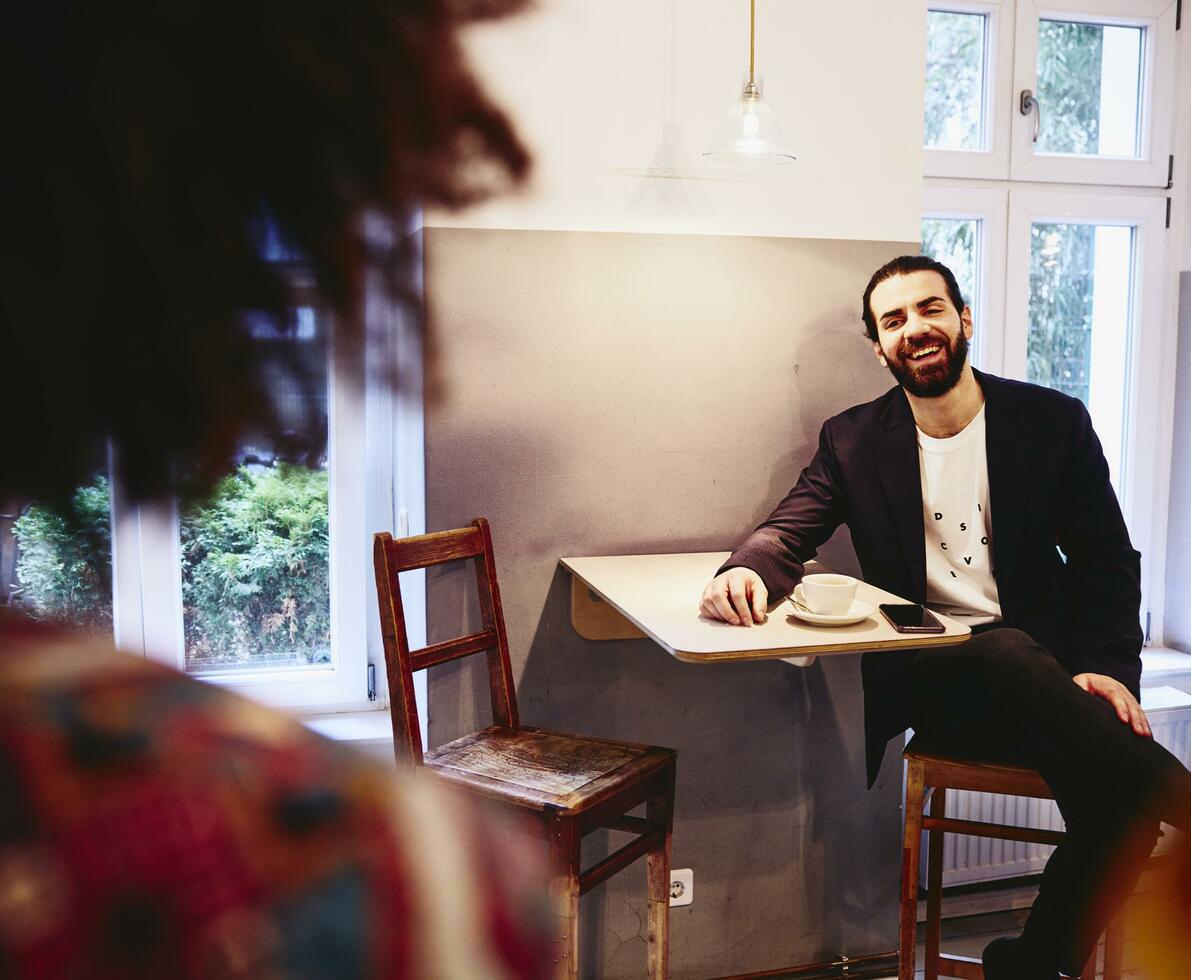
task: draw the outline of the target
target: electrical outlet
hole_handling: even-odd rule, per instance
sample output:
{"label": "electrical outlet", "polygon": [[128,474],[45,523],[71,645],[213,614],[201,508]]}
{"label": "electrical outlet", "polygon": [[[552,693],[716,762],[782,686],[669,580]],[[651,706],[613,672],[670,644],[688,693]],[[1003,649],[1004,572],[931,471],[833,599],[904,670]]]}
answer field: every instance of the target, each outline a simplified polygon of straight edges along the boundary
{"label": "electrical outlet", "polygon": [[693,903],[693,869],[677,869],[670,872],[670,907],[686,906]]}

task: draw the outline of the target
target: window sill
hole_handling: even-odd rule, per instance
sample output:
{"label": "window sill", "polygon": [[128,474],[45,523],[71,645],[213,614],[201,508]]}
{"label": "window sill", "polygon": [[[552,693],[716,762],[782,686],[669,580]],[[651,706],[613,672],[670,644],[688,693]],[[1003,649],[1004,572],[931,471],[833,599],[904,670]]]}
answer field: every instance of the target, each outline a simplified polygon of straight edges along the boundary
{"label": "window sill", "polygon": [[1191,654],[1185,653],[1162,647],[1147,647],[1142,650],[1141,654],[1143,665],[1141,688],[1168,686],[1191,692]]}
{"label": "window sill", "polygon": [[314,714],[298,718],[304,725],[319,734],[336,741],[347,743],[383,761],[393,763],[393,744],[391,718],[388,708],[328,714]]}

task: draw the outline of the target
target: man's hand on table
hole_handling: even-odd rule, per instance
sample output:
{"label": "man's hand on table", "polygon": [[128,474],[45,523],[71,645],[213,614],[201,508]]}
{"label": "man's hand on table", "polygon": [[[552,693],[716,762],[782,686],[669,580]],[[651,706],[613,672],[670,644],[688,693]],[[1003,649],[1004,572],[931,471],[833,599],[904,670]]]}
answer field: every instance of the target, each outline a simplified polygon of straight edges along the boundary
{"label": "man's hand on table", "polygon": [[700,610],[703,615],[735,625],[751,626],[754,622],[763,624],[767,617],[768,594],[767,589],[760,576],[749,568],[733,567],[716,576],[705,589],[700,602]]}
{"label": "man's hand on table", "polygon": [[1131,726],[1136,734],[1152,738],[1152,731],[1143,709],[1127,688],[1114,678],[1096,673],[1081,673],[1073,677],[1074,682],[1085,691],[1106,700],[1112,705],[1121,721]]}

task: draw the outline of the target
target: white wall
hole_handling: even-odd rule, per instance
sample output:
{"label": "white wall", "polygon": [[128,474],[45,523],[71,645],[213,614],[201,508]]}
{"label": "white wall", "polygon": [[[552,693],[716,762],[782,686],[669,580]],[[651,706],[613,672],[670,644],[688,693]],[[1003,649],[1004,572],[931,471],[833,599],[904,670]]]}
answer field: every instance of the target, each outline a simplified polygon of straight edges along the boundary
{"label": "white wall", "polygon": [[[1186,560],[1191,544],[1191,514],[1186,505],[1191,489],[1191,203],[1188,196],[1191,191],[1191,32],[1185,25],[1180,33],[1179,70],[1175,106],[1174,152],[1175,156],[1174,186],[1170,192],[1172,205],[1172,225],[1168,239],[1171,250],[1172,308],[1180,311],[1171,326],[1176,338],[1171,353],[1177,364],[1172,416],[1168,423],[1168,435],[1171,441],[1171,471],[1167,512],[1166,575],[1163,620],[1158,638],[1163,644],[1191,653],[1191,606],[1187,603],[1191,589],[1191,575]],[[1172,270],[1183,270],[1180,275]]]}
{"label": "white wall", "polygon": [[1181,301],[1178,331],[1177,378],[1172,428],[1174,435],[1171,472],[1165,599],[1162,642],[1169,647],[1191,653],[1191,570],[1186,558],[1191,551],[1191,517],[1186,504],[1191,497],[1191,403],[1191,270],[1181,274]]}
{"label": "white wall", "polygon": [[1172,207],[1171,245],[1177,261],[1172,262],[1172,268],[1183,270],[1176,288],[1178,314],[1175,395],[1170,430],[1172,445],[1168,521],[1166,587],[1162,640],[1166,645],[1191,653],[1191,612],[1186,601],[1191,580],[1185,559],[1191,539],[1191,517],[1186,508],[1187,493],[1191,490],[1191,330],[1191,203],[1188,199],[1191,188],[1191,31],[1184,28],[1180,34],[1179,68],[1174,141],[1174,188],[1170,191]]}
{"label": "white wall", "polygon": [[1179,33],[1178,70],[1175,98],[1175,115],[1173,139],[1173,152],[1175,156],[1172,196],[1172,232],[1182,229],[1182,234],[1171,241],[1171,247],[1178,250],[1179,259],[1172,267],[1191,272],[1191,205],[1188,200],[1188,193],[1191,188],[1191,30],[1185,25]]}
{"label": "white wall", "polygon": [[764,77],[765,95],[798,162],[780,167],[752,167],[708,162],[700,153],[739,92],[748,57],[748,0],[540,0],[529,14],[473,28],[467,40],[479,74],[515,120],[537,163],[528,192],[455,215],[428,214],[428,226],[749,235],[917,242],[921,209],[921,145],[926,8],[922,0],[757,0],[757,69]]}

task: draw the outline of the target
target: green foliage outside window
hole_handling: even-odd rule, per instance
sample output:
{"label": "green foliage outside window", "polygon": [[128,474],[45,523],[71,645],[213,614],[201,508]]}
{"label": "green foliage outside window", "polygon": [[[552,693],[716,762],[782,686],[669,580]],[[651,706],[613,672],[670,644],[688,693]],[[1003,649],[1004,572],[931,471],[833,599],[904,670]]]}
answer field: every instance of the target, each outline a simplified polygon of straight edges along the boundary
{"label": "green foliage outside window", "polygon": [[221,481],[209,502],[182,515],[180,523],[183,567],[183,601],[188,670],[305,665],[330,662],[328,473],[280,463],[262,471],[244,466]]}
{"label": "green foliage outside window", "polygon": [[[1043,19],[1039,24],[1036,93],[1042,108],[1042,126],[1037,150],[1047,153],[1098,154],[1104,33],[1103,25]],[[924,127],[924,146],[950,149],[975,149],[979,147],[984,61],[985,16],[931,10],[928,15],[928,29]]]}
{"label": "green foliage outside window", "polygon": [[17,587],[13,591],[13,604],[36,618],[51,620],[109,636],[112,630],[112,588],[110,494],[107,478],[98,475],[91,484],[74,491],[66,515],[39,505],[30,506],[14,523],[12,530],[20,548],[16,568]]}
{"label": "green foliage outside window", "polygon": [[[1095,230],[1093,225],[1037,223],[1031,229],[1027,379],[1088,401],[1091,357]],[[1100,87],[1104,29],[1101,25],[1044,20],[1039,24],[1038,93],[1044,116],[1039,148],[1042,152],[1095,154],[1099,146]],[[931,13],[929,56],[938,59],[938,66],[928,66],[928,75],[940,80],[934,92],[928,84],[926,107],[927,146],[933,134],[942,134],[965,102],[971,86],[970,71],[977,62],[972,19]],[[922,251],[952,266],[970,303],[974,298],[967,285],[975,285],[976,222],[966,219],[925,219],[922,228]],[[975,323],[977,330],[1001,330],[1002,325]]]}
{"label": "green foliage outside window", "polygon": [[[1036,223],[1031,227],[1027,380],[1068,394],[1088,403],[1090,380],[1096,225]],[[922,252],[948,265],[956,275],[966,300],[974,304],[977,222],[969,219],[928,218],[922,221]],[[993,326],[976,322],[977,331]]]}
{"label": "green foliage outside window", "polygon": [[1092,335],[1094,259],[1096,229],[1095,225],[1034,223],[1031,228],[1030,291],[1027,380],[1058,390],[1088,403],[1090,376]]}
{"label": "green foliage outside window", "polygon": [[978,253],[978,223],[975,219],[924,218],[921,225],[921,252],[944,264],[951,270],[956,279],[965,303],[974,309],[977,305],[976,289]]}
{"label": "green foliage outside window", "polygon": [[986,17],[979,14],[965,14],[932,10],[928,12],[928,38],[925,95],[924,147],[946,149],[976,149],[980,147]]}
{"label": "green foliage outside window", "polygon": [[[188,670],[214,670],[318,664],[330,661],[328,473],[278,463],[268,468],[243,466],[220,482],[209,501],[184,513],[180,520],[183,608]],[[67,516],[40,505],[31,506],[13,525],[19,547],[14,602],[35,616],[112,634],[112,590],[109,482],[101,476],[75,493]]]}
{"label": "green foliage outside window", "polygon": [[1043,115],[1038,147],[1039,152],[1052,153],[1095,154],[1099,152],[1099,133],[1104,27],[1099,25],[1049,20],[1041,20],[1039,26],[1037,72],[1037,94]]}

